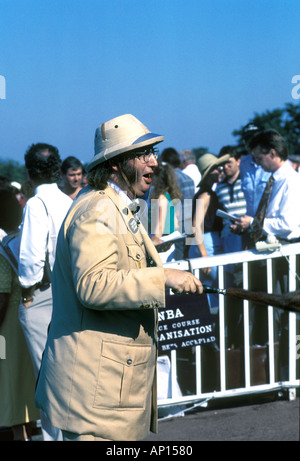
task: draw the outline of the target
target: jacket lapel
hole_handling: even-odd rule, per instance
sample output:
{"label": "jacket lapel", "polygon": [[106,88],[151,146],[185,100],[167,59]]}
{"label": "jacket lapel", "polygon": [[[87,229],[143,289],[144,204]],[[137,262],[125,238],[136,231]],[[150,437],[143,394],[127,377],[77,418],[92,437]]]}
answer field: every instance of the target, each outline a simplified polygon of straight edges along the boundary
{"label": "jacket lapel", "polygon": [[163,265],[161,260],[159,254],[156,249],[148,234],[142,224],[140,224],[140,230],[143,237],[144,242],[147,254],[148,254],[149,258],[153,260],[156,266],[161,266]]}
{"label": "jacket lapel", "polygon": [[149,258],[153,260],[156,266],[162,266],[162,263],[158,253],[149,237],[147,232],[142,224],[132,213],[125,202],[118,194],[114,189],[109,186],[105,190],[106,195],[110,198],[118,209],[127,228],[130,233],[137,244],[140,245],[141,243],[140,237],[142,236],[147,254]]}
{"label": "jacket lapel", "polygon": [[122,222],[117,223],[120,231],[125,224],[127,230],[132,236],[135,242],[139,245],[141,244],[141,236],[139,230],[139,226],[137,223],[138,220],[134,217],[128,206],[125,202],[119,195],[112,187],[108,186],[105,190],[106,195],[114,204],[119,211],[119,216],[121,216],[124,224],[122,226]]}

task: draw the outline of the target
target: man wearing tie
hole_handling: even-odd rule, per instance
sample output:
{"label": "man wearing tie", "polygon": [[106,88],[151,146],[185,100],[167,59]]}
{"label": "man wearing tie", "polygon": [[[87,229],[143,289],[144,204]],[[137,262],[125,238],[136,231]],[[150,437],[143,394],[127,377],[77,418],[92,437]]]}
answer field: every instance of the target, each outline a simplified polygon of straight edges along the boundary
{"label": "man wearing tie", "polygon": [[[250,142],[250,148],[253,156],[257,164],[261,166],[264,170],[271,173],[270,179],[267,183],[265,191],[254,218],[246,215],[235,222],[236,228],[242,232],[250,230],[252,244],[259,240],[263,239],[269,234],[275,235],[278,240],[287,243],[291,243],[300,239],[300,209],[299,205],[300,189],[300,176],[292,167],[288,159],[288,153],[287,144],[279,133],[274,130],[264,130],[253,137]],[[260,231],[258,226],[261,226]]]}
{"label": "man wearing tie", "polygon": [[[293,168],[288,159],[288,151],[287,144],[279,133],[274,130],[264,130],[253,137],[250,141],[250,148],[255,161],[266,171],[271,173],[254,218],[247,215],[237,220],[234,225],[241,232],[250,231],[249,248],[254,248],[257,241],[265,239],[267,235],[273,235],[283,244],[292,243],[300,241],[300,208],[299,204],[300,192],[300,175]],[[288,315],[276,309],[276,317],[278,324],[278,337],[274,339],[279,341],[280,379],[284,381],[287,377],[288,349]],[[283,257],[273,260],[274,276],[274,292],[283,293],[289,291],[288,277],[289,269]],[[255,323],[256,331],[253,335],[253,342],[261,345],[267,342],[266,329],[266,311],[259,312],[260,307],[255,314]],[[261,286],[265,281],[266,268],[264,262],[256,261],[254,275],[251,280],[252,288],[258,291],[266,291],[266,286]]]}

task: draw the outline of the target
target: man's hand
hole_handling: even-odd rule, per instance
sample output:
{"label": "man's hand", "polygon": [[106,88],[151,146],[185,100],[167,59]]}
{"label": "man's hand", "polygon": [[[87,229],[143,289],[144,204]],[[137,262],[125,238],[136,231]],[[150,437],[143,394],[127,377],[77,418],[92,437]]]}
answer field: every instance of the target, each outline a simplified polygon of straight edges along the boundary
{"label": "man's hand", "polygon": [[165,284],[166,288],[170,288],[176,293],[192,293],[199,294],[203,293],[203,289],[202,284],[199,279],[196,278],[193,274],[189,272],[176,269],[170,269],[164,268],[165,278]]}
{"label": "man's hand", "polygon": [[236,219],[234,223],[234,224],[231,225],[230,228],[233,233],[239,234],[245,232],[250,226],[253,219],[251,216],[249,216],[245,215],[245,216]]}
{"label": "man's hand", "polygon": [[22,303],[26,309],[27,308],[32,304],[34,293],[36,286],[37,285],[33,285],[33,286],[26,288],[23,287],[22,290]]}
{"label": "man's hand", "polygon": [[166,242],[165,242],[156,236],[154,234],[151,238],[152,241],[156,248],[159,253],[162,252],[168,251],[171,247],[173,243],[172,241]]}
{"label": "man's hand", "polygon": [[32,301],[31,299],[31,301],[27,301],[27,302],[22,301],[22,303],[26,309],[29,308],[30,304],[31,306]]}
{"label": "man's hand", "polygon": [[204,267],[206,268],[201,268],[201,269],[204,275],[205,274],[207,277],[211,272],[211,267]]}

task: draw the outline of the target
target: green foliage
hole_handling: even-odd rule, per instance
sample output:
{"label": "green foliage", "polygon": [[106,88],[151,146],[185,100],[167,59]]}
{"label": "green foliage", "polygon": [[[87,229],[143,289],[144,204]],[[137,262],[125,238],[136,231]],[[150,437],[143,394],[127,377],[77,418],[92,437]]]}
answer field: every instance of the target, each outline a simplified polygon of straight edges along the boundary
{"label": "green foliage", "polygon": [[[290,156],[296,155],[300,155],[300,104],[288,103],[281,109],[268,110],[261,114],[255,113],[253,118],[249,119],[248,123],[251,122],[262,126],[266,129],[275,129],[281,134],[287,143]],[[231,133],[237,138],[237,145],[241,153],[246,153],[244,144],[242,138],[242,129],[246,124],[235,130]],[[210,152],[208,148],[202,147],[192,149],[197,159],[205,153]]]}
{"label": "green foliage", "polygon": [[[260,115],[256,113],[253,118],[248,121],[262,126],[266,129],[275,129],[280,133],[287,143],[290,156],[291,155],[300,155],[300,104],[295,104],[287,103],[283,109],[275,109],[271,111],[268,110]],[[239,146],[243,147],[243,144],[241,136],[243,126],[239,129],[233,131],[233,135],[237,137]]]}
{"label": "green foliage", "polygon": [[1,160],[0,158],[0,176],[5,176],[8,180],[12,181],[16,181],[20,183],[21,185],[27,178],[27,174],[26,169],[24,165],[20,165],[17,161],[9,160]]}

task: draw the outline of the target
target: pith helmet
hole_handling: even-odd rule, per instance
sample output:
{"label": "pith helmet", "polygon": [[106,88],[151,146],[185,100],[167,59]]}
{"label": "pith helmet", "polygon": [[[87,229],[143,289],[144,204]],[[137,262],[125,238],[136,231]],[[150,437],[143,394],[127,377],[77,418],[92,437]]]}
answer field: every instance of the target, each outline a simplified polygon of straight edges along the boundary
{"label": "pith helmet", "polygon": [[217,157],[214,155],[209,153],[205,153],[207,154],[204,154],[199,158],[198,163],[199,169],[201,173],[201,182],[203,181],[212,170],[225,163],[229,160],[230,156],[231,155],[227,154],[221,157]]}
{"label": "pith helmet", "polygon": [[93,159],[87,167],[88,172],[97,165],[116,156],[132,150],[139,149],[146,146],[154,145],[163,141],[164,140],[164,136],[157,134],[151,133],[137,118],[130,114],[125,114],[104,123],[96,129],[94,146],[95,154]]}

